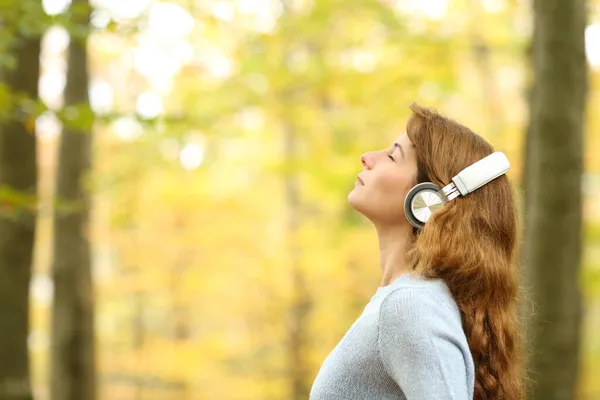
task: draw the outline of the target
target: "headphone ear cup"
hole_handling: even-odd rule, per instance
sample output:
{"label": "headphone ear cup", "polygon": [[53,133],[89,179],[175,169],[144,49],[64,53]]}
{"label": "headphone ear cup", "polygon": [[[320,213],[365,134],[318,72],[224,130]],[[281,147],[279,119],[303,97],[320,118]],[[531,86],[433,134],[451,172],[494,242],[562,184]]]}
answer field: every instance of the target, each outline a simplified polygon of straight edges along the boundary
{"label": "headphone ear cup", "polygon": [[443,207],[446,201],[442,195],[438,193],[441,189],[438,186],[431,182],[426,182],[415,185],[408,193],[405,198],[404,205],[405,215],[408,221],[415,227],[419,229],[423,228],[425,224],[434,212]]}

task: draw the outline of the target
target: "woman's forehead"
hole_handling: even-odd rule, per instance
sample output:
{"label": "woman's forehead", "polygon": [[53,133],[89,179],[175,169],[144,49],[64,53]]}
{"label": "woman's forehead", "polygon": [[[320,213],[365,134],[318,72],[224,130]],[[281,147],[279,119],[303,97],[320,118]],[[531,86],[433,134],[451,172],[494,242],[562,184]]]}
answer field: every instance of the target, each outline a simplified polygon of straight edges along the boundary
{"label": "woman's forehead", "polygon": [[403,147],[410,148],[412,147],[412,143],[406,132],[405,132],[399,136],[396,140],[396,143],[400,143]]}

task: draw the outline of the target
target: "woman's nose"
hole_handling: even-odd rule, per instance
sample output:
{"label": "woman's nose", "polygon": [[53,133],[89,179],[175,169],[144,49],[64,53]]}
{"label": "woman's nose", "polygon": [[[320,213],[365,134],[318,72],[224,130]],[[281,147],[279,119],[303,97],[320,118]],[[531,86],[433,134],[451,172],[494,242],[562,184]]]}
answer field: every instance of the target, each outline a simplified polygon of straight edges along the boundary
{"label": "woman's nose", "polygon": [[363,154],[360,159],[363,166],[364,167],[368,169],[372,168],[371,167],[370,160],[368,160],[367,155],[368,154]]}

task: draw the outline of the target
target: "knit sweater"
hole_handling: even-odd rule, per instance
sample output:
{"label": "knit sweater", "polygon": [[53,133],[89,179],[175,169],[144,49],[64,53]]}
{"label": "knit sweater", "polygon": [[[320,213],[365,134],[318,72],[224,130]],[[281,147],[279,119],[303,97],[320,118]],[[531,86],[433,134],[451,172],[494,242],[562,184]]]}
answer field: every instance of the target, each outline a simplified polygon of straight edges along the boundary
{"label": "knit sweater", "polygon": [[379,287],[359,317],[324,361],[311,389],[310,400],[385,400],[389,399],[408,400],[472,400],[474,388],[474,364],[462,326],[460,312],[446,284],[440,279],[427,280],[419,275],[415,277],[406,272],[387,286]]}

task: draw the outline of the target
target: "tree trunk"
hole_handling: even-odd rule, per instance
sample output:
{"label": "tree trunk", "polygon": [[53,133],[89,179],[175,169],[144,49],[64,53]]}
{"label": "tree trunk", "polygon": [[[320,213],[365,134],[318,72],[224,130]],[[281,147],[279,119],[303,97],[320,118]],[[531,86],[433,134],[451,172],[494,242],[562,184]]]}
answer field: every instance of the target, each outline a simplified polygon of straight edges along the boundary
{"label": "tree trunk", "polygon": [[532,147],[525,153],[531,156],[527,169],[527,201],[525,257],[527,272],[536,308],[529,331],[533,348],[530,365],[535,383],[532,393],[534,399],[574,399],[579,368],[579,347],[581,316],[581,296],[579,288],[579,275],[582,228],[581,202],[582,154],[582,137],[587,81],[587,73],[584,46],[584,31],[586,20],[585,0],[534,0],[535,28],[533,48],[533,65],[534,79],[528,144]]}
{"label": "tree trunk", "polygon": [[[289,346],[291,381],[291,400],[307,399],[309,397],[310,385],[306,360],[302,355],[307,351],[308,333],[307,318],[312,306],[301,262],[301,250],[298,243],[299,218],[301,211],[299,180],[296,173],[292,171],[285,174],[285,190],[288,215],[287,233],[290,249],[292,284],[292,302],[289,312]],[[297,140],[295,132],[290,122],[284,122],[285,129],[284,138],[286,159],[290,164],[294,164],[296,157]]]}
{"label": "tree trunk", "polygon": [[[27,341],[29,330],[29,285],[31,274],[36,219],[35,208],[13,202],[0,194],[0,321],[0,400],[21,400],[32,399],[29,371],[29,365]],[[0,122],[0,190],[30,196],[37,196],[36,138],[30,114],[17,119],[17,112],[13,109],[10,118]],[[17,64],[13,70],[3,72],[3,80],[10,90],[12,97],[17,94],[24,94],[28,99],[37,100],[38,94],[40,44],[40,36],[25,37],[17,30],[15,55]]]}
{"label": "tree trunk", "polygon": [[[60,140],[56,195],[59,200],[74,205],[65,210],[57,209],[54,222],[54,257],[52,269],[55,288],[52,322],[51,400],[94,400],[96,395],[95,372],[94,328],[93,320],[94,300],[91,271],[89,232],[90,194],[85,186],[85,179],[91,170],[91,149],[92,139],[91,132],[86,132],[89,128],[79,129],[65,128]],[[71,36],[68,54],[68,68],[65,92],[65,107],[89,107],[86,44],[86,38]],[[88,27],[90,11],[86,0],[72,0],[73,18],[78,26]]]}

